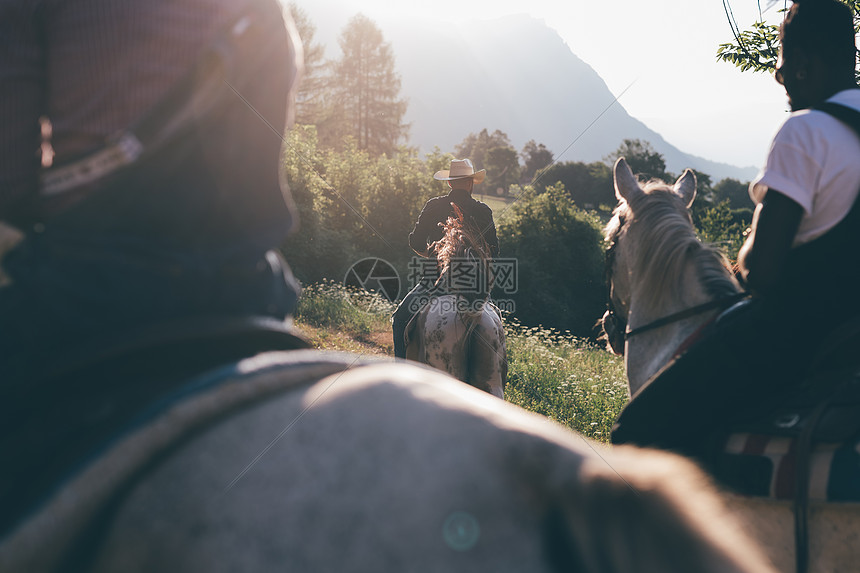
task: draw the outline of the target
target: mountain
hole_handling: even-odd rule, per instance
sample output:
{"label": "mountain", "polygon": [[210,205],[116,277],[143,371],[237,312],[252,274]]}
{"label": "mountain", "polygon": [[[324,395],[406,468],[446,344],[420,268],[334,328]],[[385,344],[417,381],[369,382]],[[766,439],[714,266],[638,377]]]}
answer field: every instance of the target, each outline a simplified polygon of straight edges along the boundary
{"label": "mountain", "polygon": [[678,173],[688,166],[710,175],[715,182],[727,176],[747,181],[756,175],[755,167],[742,168],[712,161],[685,153],[667,142],[659,134],[628,114],[596,72],[572,52],[559,35],[542,21],[526,15],[515,16],[444,27],[418,23],[384,29],[385,37],[391,42],[402,79],[402,93],[410,100],[405,120],[411,122],[410,142],[426,151],[437,145],[444,150],[450,150],[471,132],[499,129],[508,134],[517,150],[530,139],[546,145],[559,161],[597,161],[616,150],[624,138],[646,140],[664,156],[669,170]]}
{"label": "mountain", "polygon": [[[714,183],[728,176],[744,181],[755,177],[756,168],[732,166],[685,153],[667,142],[659,134],[628,114],[596,71],[574,54],[558,33],[541,20],[523,14],[452,25],[426,21],[377,20],[386,40],[391,43],[402,82],[401,94],[409,100],[405,121],[411,123],[409,143],[426,152],[436,147],[449,152],[470,133],[476,133],[485,128],[491,132],[498,129],[506,133],[519,151],[529,139],[545,144],[559,161],[598,161],[618,148],[623,139],[640,139],[648,142],[665,157],[668,170],[680,174],[687,166],[711,175]],[[328,57],[336,56],[336,40],[322,36],[318,40],[328,46]]]}

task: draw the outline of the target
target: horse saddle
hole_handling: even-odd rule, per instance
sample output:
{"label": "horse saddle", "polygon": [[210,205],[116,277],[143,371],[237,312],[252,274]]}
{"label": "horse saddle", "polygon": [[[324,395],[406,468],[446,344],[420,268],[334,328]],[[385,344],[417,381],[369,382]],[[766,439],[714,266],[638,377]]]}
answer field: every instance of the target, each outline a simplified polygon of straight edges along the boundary
{"label": "horse saddle", "polygon": [[860,320],[855,319],[839,329],[822,345],[809,371],[811,375],[765,416],[757,421],[748,421],[732,428],[722,452],[718,452],[711,460],[712,471],[719,480],[741,494],[768,497],[793,501],[796,571],[808,571],[809,553],[809,501],[844,502],[860,502],[860,357],[855,353],[860,344]]}
{"label": "horse saddle", "polygon": [[792,438],[797,438],[809,431],[814,442],[839,443],[857,437],[860,432],[860,364],[856,372],[849,371],[831,374],[823,379],[812,380],[831,388],[822,396],[822,391],[810,389],[811,384],[805,384],[778,404],[761,419],[742,422],[732,429],[735,431]]}
{"label": "horse saddle", "polygon": [[821,343],[808,368],[808,374],[801,383],[787,392],[768,415],[758,421],[741,424],[751,430],[758,430],[779,436],[796,437],[809,433],[812,441],[825,442],[840,442],[854,438],[860,434],[860,356],[856,353],[860,346],[860,318],[856,318],[837,328]]}
{"label": "horse saddle", "polygon": [[811,374],[800,384],[790,389],[758,417],[751,417],[731,425],[721,451],[716,455],[715,472],[719,479],[741,493],[787,499],[793,499],[799,492],[819,500],[860,501],[860,379],[860,357],[855,353],[860,346],[860,321],[855,320],[838,329],[823,343],[810,368]]}

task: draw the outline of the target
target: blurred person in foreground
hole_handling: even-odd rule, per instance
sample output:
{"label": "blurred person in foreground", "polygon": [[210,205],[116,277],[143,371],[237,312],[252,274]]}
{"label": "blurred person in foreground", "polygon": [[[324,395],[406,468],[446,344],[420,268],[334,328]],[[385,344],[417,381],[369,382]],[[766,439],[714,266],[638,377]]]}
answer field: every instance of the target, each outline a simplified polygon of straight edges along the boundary
{"label": "blurred person in foreground", "polygon": [[0,222],[24,236],[0,261],[7,279],[0,289],[0,373],[26,376],[58,351],[88,341],[117,337],[141,327],[204,317],[264,316],[284,321],[293,313],[298,289],[286,264],[276,250],[294,223],[288,191],[280,176],[281,139],[291,111],[290,103],[301,66],[301,47],[288,14],[276,0],[151,0],[140,2],[45,0],[0,3],[0,83],[4,95],[0,110]]}

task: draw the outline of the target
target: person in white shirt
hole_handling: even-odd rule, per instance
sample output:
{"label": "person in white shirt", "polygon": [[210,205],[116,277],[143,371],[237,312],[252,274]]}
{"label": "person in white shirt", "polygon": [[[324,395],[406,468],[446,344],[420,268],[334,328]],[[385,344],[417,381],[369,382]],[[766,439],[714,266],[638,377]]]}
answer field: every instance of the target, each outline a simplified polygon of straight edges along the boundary
{"label": "person in white shirt", "polygon": [[751,232],[739,255],[740,273],[753,293],[764,295],[783,288],[791,250],[822,236],[835,227],[849,212],[860,190],[860,139],[852,128],[829,114],[814,108],[825,101],[860,110],[860,93],[855,80],[855,63],[856,55],[852,13],[846,6],[832,0],[812,2],[808,0],[793,5],[780,31],[781,44],[776,78],[785,88],[793,112],[780,129],[773,141],[765,167],[750,187],[750,195],[757,204]]}
{"label": "person in white shirt", "polygon": [[[856,50],[852,11],[836,0],[795,0],[780,30],[780,53],[775,79],[785,88],[792,112],[774,138],[765,167],[750,186],[750,194],[757,205],[750,233],[739,254],[739,277],[753,296],[719,318],[707,337],[646,383],[618,418],[612,432],[612,442],[670,449],[710,463],[715,431],[741,419],[752,419],[791,393],[806,376],[820,351],[844,325],[860,318],[860,297],[856,296],[860,278],[860,126],[860,93],[855,78]],[[836,357],[840,360],[857,360],[843,349]]]}

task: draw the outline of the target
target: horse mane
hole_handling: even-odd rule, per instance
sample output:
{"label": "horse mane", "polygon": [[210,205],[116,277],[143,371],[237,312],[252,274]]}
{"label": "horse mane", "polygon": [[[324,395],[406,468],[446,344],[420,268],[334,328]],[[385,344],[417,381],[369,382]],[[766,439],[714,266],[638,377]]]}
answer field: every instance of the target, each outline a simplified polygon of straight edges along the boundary
{"label": "horse mane", "polygon": [[622,200],[614,211],[613,216],[606,228],[605,240],[612,246],[632,223],[644,228],[648,240],[641,240],[637,247],[637,257],[633,271],[637,279],[637,289],[641,291],[644,304],[656,309],[666,292],[674,292],[681,281],[686,265],[692,261],[705,292],[714,299],[738,292],[737,283],[733,280],[726,257],[714,246],[702,243],[696,236],[690,213],[671,186],[660,180],[652,180],[643,187],[643,194],[634,199],[633,205]]}
{"label": "horse mane", "polygon": [[[455,215],[448,218],[444,224],[440,224],[444,232],[443,237],[429,246],[429,250],[435,254],[439,270],[440,281],[450,269],[452,261],[456,259],[477,259],[481,265],[481,272],[487,271],[486,266],[492,257],[489,245],[475,225],[469,223],[460,207],[453,202],[451,202]],[[492,273],[487,273],[487,291],[491,290]]]}

